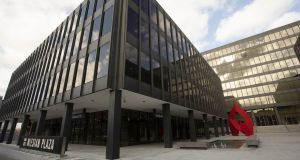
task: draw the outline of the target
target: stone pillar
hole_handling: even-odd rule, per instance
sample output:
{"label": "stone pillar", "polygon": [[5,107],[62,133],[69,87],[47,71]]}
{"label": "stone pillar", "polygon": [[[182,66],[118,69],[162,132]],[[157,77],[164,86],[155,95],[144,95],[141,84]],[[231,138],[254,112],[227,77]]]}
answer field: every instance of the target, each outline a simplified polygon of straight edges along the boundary
{"label": "stone pillar", "polygon": [[12,121],[12,122],[10,130],[9,135],[7,139],[7,143],[6,141],[7,144],[11,144],[14,134],[17,122],[18,122],[18,118],[14,118]]}
{"label": "stone pillar", "polygon": [[25,115],[24,118],[24,120],[22,124],[20,133],[19,138],[17,144],[18,145],[20,145],[22,140],[23,140],[24,137],[26,133],[26,130],[30,121],[30,115]]}
{"label": "stone pillar", "polygon": [[60,136],[62,137],[66,137],[66,141],[65,150],[67,150],[68,144],[70,138],[72,126],[71,127],[72,116],[73,108],[74,104],[72,103],[65,103],[65,108],[62,119],[61,127],[60,132]]}
{"label": "stone pillar", "polygon": [[163,117],[163,125],[164,141],[164,147],[167,148],[171,148],[173,147],[172,132],[171,117],[170,108],[170,104],[164,104],[162,105]]}
{"label": "stone pillar", "polygon": [[4,124],[0,137],[0,143],[3,143],[6,133],[9,122],[9,120],[5,120]]}
{"label": "stone pillar", "polygon": [[214,129],[215,137],[219,137],[218,127],[218,123],[216,119],[216,116],[213,116],[212,119],[213,119],[213,123]]}
{"label": "stone pillar", "polygon": [[41,135],[43,131],[45,126],[45,122],[47,113],[47,110],[40,110],[40,113],[36,128],[35,132],[35,136],[41,136]]}
{"label": "stone pillar", "polygon": [[110,102],[108,110],[108,119],[107,135],[106,154],[106,159],[119,159],[120,157],[120,139],[121,133],[120,135],[121,127],[121,118],[122,98],[122,91],[120,90],[115,90],[110,93]]}
{"label": "stone pillar", "polygon": [[230,134],[229,130],[229,126],[228,121],[227,119],[224,119],[224,123],[226,131],[226,134],[229,135]]}
{"label": "stone pillar", "polygon": [[203,114],[203,118],[204,130],[204,134],[206,139],[210,139],[209,126],[208,121],[207,114]]}
{"label": "stone pillar", "polygon": [[282,125],[282,122],[278,112],[277,107],[274,107],[274,110],[276,118],[278,122],[278,125]]}
{"label": "stone pillar", "polygon": [[189,110],[188,112],[189,122],[189,126],[190,138],[192,142],[196,142],[197,140],[196,133],[196,129],[194,117],[194,113],[193,110]]}
{"label": "stone pillar", "polygon": [[219,122],[221,130],[222,137],[223,136],[225,136],[224,128],[223,119],[221,118],[219,118]]}

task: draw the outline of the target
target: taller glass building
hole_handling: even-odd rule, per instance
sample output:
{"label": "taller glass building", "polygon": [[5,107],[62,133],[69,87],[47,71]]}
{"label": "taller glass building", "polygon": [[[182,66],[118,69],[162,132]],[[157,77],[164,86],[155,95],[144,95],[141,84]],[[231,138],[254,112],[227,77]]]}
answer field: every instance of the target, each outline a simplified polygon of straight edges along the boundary
{"label": "taller glass building", "polygon": [[[70,143],[107,145],[107,158],[119,158],[119,146],[164,141],[165,147],[172,147],[172,140],[191,138],[194,142],[198,136],[204,135],[209,138],[209,128],[220,126],[223,136],[227,115],[225,109],[225,103],[220,80],[208,64],[194,46],[170,17],[155,0],[86,0],[74,10],[12,74],[0,114],[3,126],[0,142],[3,142],[8,123],[14,124],[22,119],[23,125],[18,143],[22,142],[22,136],[28,135],[39,136],[61,136],[68,137]],[[10,143],[14,127],[12,127],[6,143]]]}
{"label": "taller glass building", "polygon": [[229,44],[204,52],[203,56],[214,70],[219,76],[222,82],[222,86],[226,100],[230,102],[234,100],[238,101],[244,109],[248,111],[257,125],[295,124],[300,123],[300,64],[298,59],[294,50],[294,46],[300,31],[300,22],[299,21],[253,36]]}

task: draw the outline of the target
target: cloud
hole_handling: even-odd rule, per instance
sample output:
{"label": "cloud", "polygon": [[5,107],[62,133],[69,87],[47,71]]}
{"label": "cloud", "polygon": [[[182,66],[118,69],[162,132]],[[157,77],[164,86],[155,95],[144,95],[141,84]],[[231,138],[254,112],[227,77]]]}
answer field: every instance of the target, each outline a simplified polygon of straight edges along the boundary
{"label": "cloud", "polygon": [[253,0],[252,2],[238,10],[228,17],[222,20],[221,21],[217,29],[215,34],[216,40],[221,42],[233,40],[244,37],[249,36],[267,29],[272,22],[280,17],[289,10],[296,4],[295,0]]}
{"label": "cloud", "polygon": [[0,95],[4,95],[9,80],[12,72],[18,66],[34,51],[38,45],[42,43],[42,42],[71,12],[74,9],[83,1],[81,0],[27,0],[23,1],[17,0],[2,0],[0,7],[0,52],[1,56],[0,61],[1,76],[0,81]]}
{"label": "cloud", "polygon": [[271,29],[279,27],[293,22],[298,21],[300,20],[300,12],[290,12],[283,14],[280,18],[276,19],[269,27],[269,29]]}

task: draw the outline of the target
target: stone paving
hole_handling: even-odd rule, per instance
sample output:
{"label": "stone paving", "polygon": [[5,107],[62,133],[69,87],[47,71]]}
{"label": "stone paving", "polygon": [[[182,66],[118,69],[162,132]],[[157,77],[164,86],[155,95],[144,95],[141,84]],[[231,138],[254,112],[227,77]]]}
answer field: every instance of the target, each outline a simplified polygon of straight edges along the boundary
{"label": "stone paving", "polygon": [[[300,132],[291,132],[289,133],[259,133],[257,134],[261,141],[261,146],[258,148],[248,148],[244,145],[239,149],[210,149],[206,150],[192,149],[177,149],[173,148],[169,149],[163,148],[163,144],[152,144],[121,147],[121,159],[124,160],[199,160],[205,159],[210,160],[300,160]],[[105,146],[77,145],[71,145],[69,147],[69,151],[66,152],[67,156],[62,159],[77,160],[100,160],[105,159]],[[38,160],[49,160],[60,159],[60,157],[56,155],[37,151],[31,151],[17,148],[15,145],[0,144],[0,160],[7,160],[1,158],[3,151],[8,153],[3,157],[9,157],[10,154],[15,160],[18,155],[23,160],[31,159]],[[237,140],[247,138],[243,136],[238,137],[226,136],[225,137],[213,138],[209,141],[219,140],[217,139],[226,140],[233,139]]]}

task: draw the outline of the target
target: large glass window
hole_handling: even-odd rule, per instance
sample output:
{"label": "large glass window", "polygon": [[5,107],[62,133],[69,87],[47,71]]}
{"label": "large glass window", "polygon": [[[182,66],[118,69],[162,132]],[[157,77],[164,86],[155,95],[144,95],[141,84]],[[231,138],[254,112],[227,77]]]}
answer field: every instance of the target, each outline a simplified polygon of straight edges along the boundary
{"label": "large glass window", "polygon": [[52,96],[55,96],[56,94],[57,89],[58,85],[58,82],[60,73],[59,71],[56,75],[54,84],[53,89]]}
{"label": "large glass window", "polygon": [[89,7],[87,17],[93,16],[92,15],[94,11],[95,5],[95,0],[90,0],[89,3]]}
{"label": "large glass window", "polygon": [[97,10],[103,7],[103,5],[105,1],[106,0],[97,0],[96,10]]}
{"label": "large glass window", "polygon": [[151,29],[151,38],[152,42],[151,40],[152,44],[151,46],[152,50],[153,50],[158,53],[159,53],[158,42],[158,34],[156,30],[152,28]]}
{"label": "large glass window", "polygon": [[[73,55],[76,55],[78,53],[79,49],[81,35],[81,31],[79,31],[76,36],[75,38],[77,38],[75,40],[73,52]],[[72,56],[71,54],[70,56]]]}
{"label": "large glass window", "polygon": [[161,71],[160,62],[155,59],[152,59],[153,76],[154,86],[161,89],[162,88],[161,83]]}
{"label": "large glass window", "polygon": [[71,54],[72,46],[72,38],[70,41],[65,44],[69,46],[68,47],[66,51],[66,55],[65,58],[66,60],[70,58]]}
{"label": "large glass window", "polygon": [[95,69],[96,53],[97,53],[95,49],[94,51],[93,51],[88,55],[88,59],[86,73],[85,83],[87,83],[93,80],[94,76]]}
{"label": "large glass window", "polygon": [[164,17],[163,13],[160,11],[159,12],[159,25],[161,30],[164,31],[165,31]]}
{"label": "large glass window", "polygon": [[174,58],[172,48],[172,46],[169,42],[168,45],[168,52],[169,62],[172,63],[174,62]]}
{"label": "large glass window", "polygon": [[100,53],[99,59],[97,73],[97,78],[100,78],[108,75],[109,59],[110,47],[110,43],[108,43],[104,44],[104,45],[100,47],[100,51],[99,55]]}
{"label": "large glass window", "polygon": [[141,0],[141,7],[142,11],[148,15],[149,13],[149,0]]}
{"label": "large glass window", "polygon": [[141,79],[142,81],[151,85],[151,72],[150,57],[148,53],[141,52]]}
{"label": "large glass window", "polygon": [[128,19],[127,26],[127,30],[130,34],[136,38],[138,38],[138,34],[139,22],[139,16],[134,10],[129,7],[128,8],[128,14],[127,21]]}
{"label": "large glass window", "polygon": [[166,44],[165,38],[162,36],[160,38],[160,50],[161,52],[160,53],[163,59],[163,60],[168,61],[167,57]]}
{"label": "large glass window", "polygon": [[98,17],[94,19],[93,24],[92,33],[91,38],[91,42],[92,42],[98,39],[99,37],[100,26],[101,28],[100,24],[101,26],[101,18],[99,15]]}
{"label": "large glass window", "polygon": [[125,75],[128,76],[137,80],[138,78],[138,53],[137,49],[128,43],[126,43],[126,47],[125,54],[126,58],[125,69]]}
{"label": "large glass window", "polygon": [[75,63],[72,63],[70,66],[68,80],[67,84],[66,91],[70,90],[72,87],[73,80],[75,68]]}
{"label": "large glass window", "polygon": [[151,9],[151,18],[154,23],[157,24],[157,8],[152,2]]}
{"label": "large glass window", "polygon": [[78,60],[77,74],[76,75],[75,87],[77,87],[81,85],[82,81],[83,70],[84,68],[85,57],[84,57]]}
{"label": "large glass window", "polygon": [[77,12],[74,16],[73,21],[72,31],[74,31],[77,26],[76,27],[78,19],[78,14]]}
{"label": "large glass window", "polygon": [[146,48],[150,47],[149,46],[149,25],[147,21],[143,19],[141,21],[141,42],[142,46],[144,46]]}
{"label": "large glass window", "polygon": [[104,14],[104,19],[102,32],[102,36],[110,32],[111,32],[112,27],[113,15],[113,7],[110,7]]}
{"label": "large glass window", "polygon": [[89,41],[90,29],[90,25],[87,25],[84,30],[83,38],[82,39],[82,44],[81,48],[83,48],[87,47],[87,45]]}
{"label": "large glass window", "polygon": [[59,88],[59,93],[62,93],[64,88],[65,81],[66,77],[66,74],[67,68],[64,68],[62,72],[62,75]]}
{"label": "large glass window", "polygon": [[79,25],[82,24],[83,24],[86,14],[86,7],[87,7],[85,4],[83,7],[82,5],[81,12],[81,13],[79,21]]}
{"label": "large glass window", "polygon": [[167,36],[171,38],[171,26],[170,21],[167,17],[166,20],[166,28]]}

